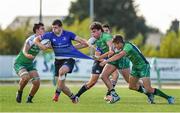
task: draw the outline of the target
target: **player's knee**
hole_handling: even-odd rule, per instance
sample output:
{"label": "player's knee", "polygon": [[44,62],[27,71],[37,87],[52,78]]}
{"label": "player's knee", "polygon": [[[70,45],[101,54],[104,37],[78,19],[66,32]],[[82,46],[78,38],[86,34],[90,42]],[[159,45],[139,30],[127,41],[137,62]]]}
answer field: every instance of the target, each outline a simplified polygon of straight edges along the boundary
{"label": "player's knee", "polygon": [[66,78],[67,77],[63,74],[64,75],[59,75],[59,78],[57,78],[61,81],[65,80]]}
{"label": "player's knee", "polygon": [[39,86],[40,84],[40,78],[38,77],[33,77],[32,80],[31,80],[33,85]]}

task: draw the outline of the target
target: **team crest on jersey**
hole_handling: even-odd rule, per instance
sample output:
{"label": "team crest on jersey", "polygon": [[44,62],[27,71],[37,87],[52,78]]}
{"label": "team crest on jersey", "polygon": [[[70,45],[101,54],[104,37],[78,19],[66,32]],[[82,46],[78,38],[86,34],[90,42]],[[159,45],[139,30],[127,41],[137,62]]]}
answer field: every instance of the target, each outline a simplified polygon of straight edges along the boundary
{"label": "team crest on jersey", "polygon": [[63,39],[65,42],[66,38],[67,37],[62,37],[62,41]]}

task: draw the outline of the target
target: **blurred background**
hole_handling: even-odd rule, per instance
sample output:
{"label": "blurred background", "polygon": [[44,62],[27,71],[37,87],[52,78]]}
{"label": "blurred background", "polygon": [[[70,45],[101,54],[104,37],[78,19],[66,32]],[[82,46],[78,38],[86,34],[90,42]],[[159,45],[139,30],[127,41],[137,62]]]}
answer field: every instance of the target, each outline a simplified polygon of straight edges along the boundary
{"label": "blurred background", "polygon": [[[138,46],[142,52],[148,59],[151,64],[151,78],[154,84],[158,84],[159,87],[165,84],[179,86],[180,84],[180,34],[179,27],[180,13],[179,0],[1,0],[0,9],[0,84],[12,82],[16,83],[19,79],[13,69],[13,63],[14,59],[21,49],[26,38],[32,34],[32,27],[34,23],[43,22],[46,27],[46,31],[51,31],[51,24],[54,19],[62,19],[64,29],[72,31],[83,38],[88,39],[90,36],[89,26],[92,21],[98,21],[104,24],[108,24],[111,26],[112,34],[122,34],[125,38],[126,41],[130,41]],[[50,81],[54,80],[53,75],[54,67],[53,63],[54,57],[52,50],[48,50],[39,54],[39,55],[35,61],[37,68],[42,80]],[[77,59],[74,71],[67,79],[71,81],[87,81],[90,76],[92,61],[88,60]],[[82,52],[88,55],[90,54],[90,49],[81,49]],[[123,81],[121,76],[119,82]]]}

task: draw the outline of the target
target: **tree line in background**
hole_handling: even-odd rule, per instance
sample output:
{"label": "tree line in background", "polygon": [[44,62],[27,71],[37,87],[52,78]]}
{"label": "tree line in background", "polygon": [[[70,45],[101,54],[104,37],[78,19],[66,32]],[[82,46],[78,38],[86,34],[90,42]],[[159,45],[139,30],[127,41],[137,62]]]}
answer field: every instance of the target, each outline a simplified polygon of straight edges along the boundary
{"label": "tree line in background", "polygon": [[[180,50],[179,52],[180,46],[180,30],[178,33],[173,31],[169,31],[160,39],[162,39],[160,45],[157,47],[150,46],[143,42],[144,36],[141,34],[140,33],[132,39],[130,40],[129,41],[137,45],[141,50],[143,54],[147,57],[152,57],[171,58],[180,58]],[[16,55],[21,49],[26,38],[32,34],[32,31],[27,31],[26,27],[22,27],[14,30],[10,29],[6,29],[4,30],[0,29],[0,43],[1,41],[0,48],[0,55]],[[63,28],[74,32],[78,35],[85,39],[87,39],[90,37],[90,33],[89,28],[90,19],[85,19],[85,20],[81,22],[77,20],[71,25],[70,26],[65,24],[64,24]],[[124,36],[125,36],[123,31],[117,30],[116,28],[112,28],[112,34],[121,34]],[[82,49],[82,52],[86,54],[89,54],[89,48],[85,48],[87,49]]]}
{"label": "tree line in background", "polygon": [[[179,30],[177,26],[177,21],[172,21],[172,25],[165,35],[161,38],[161,42],[158,47],[154,47],[146,44],[147,34],[150,33],[158,33],[159,31],[158,29],[150,27],[145,24],[145,20],[143,16],[137,16],[138,10],[138,5],[132,0],[94,0],[94,14],[95,12],[94,20],[107,24],[109,24],[112,28],[112,34],[122,34],[125,38],[125,40],[130,41],[134,43],[139,47],[146,57],[152,57],[175,58],[180,58],[180,41]],[[70,9],[69,14],[64,21],[64,29],[66,29],[74,32],[85,39],[88,39],[90,36],[89,26],[91,22],[89,18],[89,0],[77,0],[76,2],[72,2]],[[0,55],[16,55],[21,49],[25,40],[33,32],[27,30],[31,27],[30,24],[26,24],[26,26],[22,26],[16,29],[6,29],[4,30],[0,29]],[[89,54],[89,48],[80,50],[85,54]]]}

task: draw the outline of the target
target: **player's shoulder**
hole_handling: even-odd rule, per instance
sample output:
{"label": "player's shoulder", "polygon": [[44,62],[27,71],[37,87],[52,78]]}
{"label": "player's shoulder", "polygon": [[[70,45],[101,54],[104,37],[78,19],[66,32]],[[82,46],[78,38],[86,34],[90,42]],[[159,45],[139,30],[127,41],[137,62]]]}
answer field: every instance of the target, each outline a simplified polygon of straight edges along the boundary
{"label": "player's shoulder", "polygon": [[33,41],[36,35],[34,34],[30,36],[26,39],[26,43],[28,41]]}
{"label": "player's shoulder", "polygon": [[132,43],[128,42],[125,42],[124,45],[123,49],[124,48],[132,48]]}
{"label": "player's shoulder", "polygon": [[65,30],[64,29],[62,33],[65,35],[71,34],[75,34],[71,31]]}
{"label": "player's shoulder", "polygon": [[103,32],[103,37],[111,37],[113,36],[109,33]]}
{"label": "player's shoulder", "polygon": [[51,32],[45,32],[44,35],[53,35],[55,33]]}

